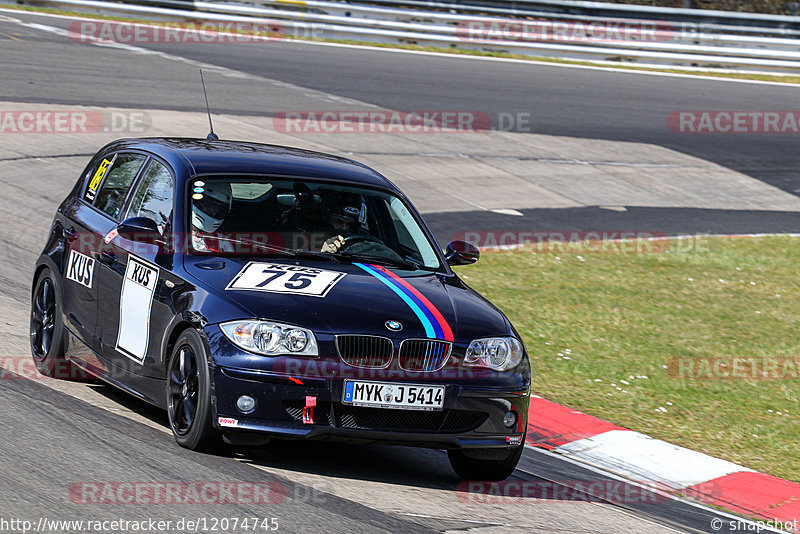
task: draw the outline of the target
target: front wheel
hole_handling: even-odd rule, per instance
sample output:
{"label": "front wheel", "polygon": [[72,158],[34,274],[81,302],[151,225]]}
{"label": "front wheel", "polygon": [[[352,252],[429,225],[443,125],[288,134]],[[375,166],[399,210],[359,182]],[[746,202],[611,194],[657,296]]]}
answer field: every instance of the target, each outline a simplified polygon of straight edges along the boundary
{"label": "front wheel", "polygon": [[451,466],[457,475],[465,480],[484,481],[499,481],[504,480],[514,472],[524,450],[524,438],[519,446],[507,449],[468,449],[464,450],[456,449],[448,450],[448,455]]}
{"label": "front wheel", "polygon": [[212,422],[211,397],[211,381],[204,344],[198,332],[188,328],[178,339],[169,361],[166,386],[167,408],[171,430],[178,444],[191,450],[208,451],[214,448],[218,441]]}

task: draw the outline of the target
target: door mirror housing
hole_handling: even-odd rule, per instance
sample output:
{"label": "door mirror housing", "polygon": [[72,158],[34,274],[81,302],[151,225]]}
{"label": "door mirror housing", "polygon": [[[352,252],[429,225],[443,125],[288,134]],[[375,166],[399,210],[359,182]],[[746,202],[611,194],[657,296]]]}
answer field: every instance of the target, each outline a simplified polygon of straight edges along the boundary
{"label": "door mirror housing", "polygon": [[156,245],[161,249],[167,244],[160,232],[157,223],[148,217],[131,217],[121,222],[117,227],[117,231],[120,237],[135,242]]}
{"label": "door mirror housing", "polygon": [[450,266],[467,265],[476,263],[480,256],[480,250],[473,244],[463,241],[452,241],[447,246],[445,257]]}

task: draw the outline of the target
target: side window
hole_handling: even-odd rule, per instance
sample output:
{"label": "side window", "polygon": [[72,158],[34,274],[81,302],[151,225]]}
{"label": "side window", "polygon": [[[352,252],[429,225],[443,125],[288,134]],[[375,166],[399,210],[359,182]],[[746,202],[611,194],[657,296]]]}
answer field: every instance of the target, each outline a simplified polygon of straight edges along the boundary
{"label": "side window", "polygon": [[155,221],[162,235],[171,221],[172,216],[174,183],[171,172],[163,164],[153,159],[137,189],[126,217],[146,217]]}
{"label": "side window", "polygon": [[119,215],[130,187],[146,159],[145,155],[120,153],[110,160],[106,159],[102,160],[90,181],[84,198],[96,207],[111,217],[117,219]]}

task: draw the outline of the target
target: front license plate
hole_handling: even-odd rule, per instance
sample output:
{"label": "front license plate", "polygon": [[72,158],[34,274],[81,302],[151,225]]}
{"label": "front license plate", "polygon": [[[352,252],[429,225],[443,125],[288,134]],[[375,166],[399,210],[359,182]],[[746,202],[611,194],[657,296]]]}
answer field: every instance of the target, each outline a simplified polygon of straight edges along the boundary
{"label": "front license plate", "polygon": [[342,403],[357,406],[430,411],[443,410],[445,386],[433,386],[410,384],[352,381],[347,380]]}

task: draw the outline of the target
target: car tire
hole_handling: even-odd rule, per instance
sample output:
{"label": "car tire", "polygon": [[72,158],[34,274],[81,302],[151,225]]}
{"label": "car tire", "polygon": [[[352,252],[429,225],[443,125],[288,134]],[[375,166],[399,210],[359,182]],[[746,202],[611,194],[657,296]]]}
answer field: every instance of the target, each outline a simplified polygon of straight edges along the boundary
{"label": "car tire", "polygon": [[220,441],[219,436],[213,427],[211,401],[211,379],[205,346],[199,333],[193,329],[188,329],[179,336],[168,362],[166,382],[166,402],[170,427],[177,443],[181,446],[195,451],[212,452],[217,448]]}
{"label": "car tire", "polygon": [[454,449],[448,450],[448,456],[451,466],[457,475],[465,480],[486,481],[499,481],[504,480],[514,472],[524,450],[524,436],[521,445],[504,450],[500,449]]}
{"label": "car tire", "polygon": [[50,268],[45,268],[39,275],[35,284],[31,303],[30,326],[30,340],[32,356],[39,373],[47,377],[68,380],[85,380],[90,377],[65,358],[64,330],[60,290]]}

